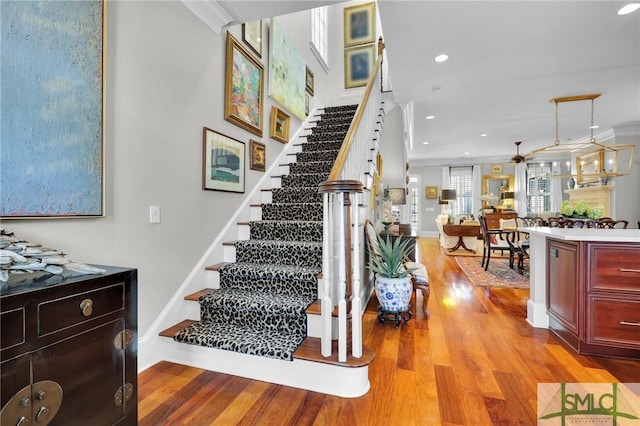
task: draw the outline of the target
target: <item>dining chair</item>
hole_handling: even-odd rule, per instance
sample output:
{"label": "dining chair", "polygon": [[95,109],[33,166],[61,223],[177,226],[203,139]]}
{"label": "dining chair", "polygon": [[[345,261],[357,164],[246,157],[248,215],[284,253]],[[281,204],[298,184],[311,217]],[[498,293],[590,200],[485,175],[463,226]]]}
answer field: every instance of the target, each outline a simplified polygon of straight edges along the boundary
{"label": "dining chair", "polygon": [[489,229],[487,225],[486,218],[484,215],[480,215],[478,219],[480,224],[483,241],[483,252],[481,266],[483,266],[486,272],[488,268],[492,251],[501,250],[502,252],[511,250],[509,244],[504,238],[503,230],[498,229]]}
{"label": "dining chair", "polygon": [[628,220],[614,220],[609,217],[604,217],[602,218],[588,221],[586,226],[590,228],[607,229],[612,229],[616,228],[623,229],[627,229],[628,224]]}
{"label": "dining chair", "polygon": [[547,220],[550,227],[571,228],[583,228],[585,224],[584,220],[568,218],[560,217],[551,217]]}

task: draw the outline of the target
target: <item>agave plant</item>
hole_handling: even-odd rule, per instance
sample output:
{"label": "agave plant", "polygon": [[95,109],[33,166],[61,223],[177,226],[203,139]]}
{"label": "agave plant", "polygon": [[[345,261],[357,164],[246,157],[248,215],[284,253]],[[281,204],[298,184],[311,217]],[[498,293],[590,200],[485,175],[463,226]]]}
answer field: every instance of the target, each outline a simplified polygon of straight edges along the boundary
{"label": "agave plant", "polygon": [[368,265],[370,270],[382,277],[389,278],[406,278],[417,268],[406,268],[405,264],[413,248],[408,246],[411,240],[404,240],[397,238],[393,241],[378,234],[377,239],[377,249],[372,252]]}

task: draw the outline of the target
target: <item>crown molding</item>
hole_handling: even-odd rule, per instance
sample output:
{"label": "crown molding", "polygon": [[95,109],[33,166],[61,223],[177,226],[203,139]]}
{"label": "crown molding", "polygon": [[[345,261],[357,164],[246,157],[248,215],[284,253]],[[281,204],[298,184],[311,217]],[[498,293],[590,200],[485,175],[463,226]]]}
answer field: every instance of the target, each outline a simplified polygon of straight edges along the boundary
{"label": "crown molding", "polygon": [[226,1],[213,1],[191,0],[180,0],[188,9],[216,33],[221,35],[223,28],[237,19],[233,10]]}
{"label": "crown molding", "polygon": [[633,124],[635,125],[618,126],[614,126],[613,130],[615,134],[615,136],[635,136],[640,135],[640,124]]}

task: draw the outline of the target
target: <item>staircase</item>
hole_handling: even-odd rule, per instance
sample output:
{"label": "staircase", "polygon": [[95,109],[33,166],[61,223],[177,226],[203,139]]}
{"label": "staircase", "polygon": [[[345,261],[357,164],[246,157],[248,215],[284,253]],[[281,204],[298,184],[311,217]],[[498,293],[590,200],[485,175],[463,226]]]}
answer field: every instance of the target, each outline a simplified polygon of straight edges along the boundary
{"label": "staircase", "polygon": [[[211,266],[208,270],[219,274],[219,288],[203,290],[185,299],[198,301],[200,308],[200,321],[186,320],[160,334],[173,338],[176,342],[283,361],[303,360],[311,362],[339,365],[337,361],[320,356],[319,339],[309,335],[308,318],[320,313],[310,307],[319,298],[318,278],[322,268],[323,208],[322,196],[318,191],[319,184],[327,179],[358,105],[325,108],[297,154],[295,162],[288,164],[288,174],[279,176],[280,186],[271,189],[272,201],[260,205],[262,219],[249,222],[249,239],[233,242],[235,261]],[[367,366],[375,355],[367,350],[366,355],[347,366]]]}

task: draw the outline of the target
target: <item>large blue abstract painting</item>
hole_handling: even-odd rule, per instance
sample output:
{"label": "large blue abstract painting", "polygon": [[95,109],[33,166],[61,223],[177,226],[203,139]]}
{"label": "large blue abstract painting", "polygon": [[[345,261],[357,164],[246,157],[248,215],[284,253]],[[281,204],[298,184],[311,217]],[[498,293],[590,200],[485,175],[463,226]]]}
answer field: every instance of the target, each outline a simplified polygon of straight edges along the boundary
{"label": "large blue abstract painting", "polygon": [[103,45],[104,5],[102,1],[4,1],[0,2],[1,53],[0,64],[0,215],[4,218],[99,217],[104,215],[103,130]]}

